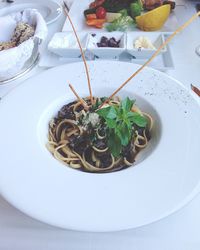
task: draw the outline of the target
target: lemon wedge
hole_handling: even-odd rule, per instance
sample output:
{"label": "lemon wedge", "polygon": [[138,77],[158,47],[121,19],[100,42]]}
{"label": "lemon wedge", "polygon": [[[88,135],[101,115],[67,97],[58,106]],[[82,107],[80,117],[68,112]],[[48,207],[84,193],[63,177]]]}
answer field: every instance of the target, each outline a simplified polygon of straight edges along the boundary
{"label": "lemon wedge", "polygon": [[166,4],[150,11],[140,16],[138,16],[135,18],[138,28],[139,28],[144,31],[153,31],[161,29],[164,24],[168,18],[170,13],[170,4]]}

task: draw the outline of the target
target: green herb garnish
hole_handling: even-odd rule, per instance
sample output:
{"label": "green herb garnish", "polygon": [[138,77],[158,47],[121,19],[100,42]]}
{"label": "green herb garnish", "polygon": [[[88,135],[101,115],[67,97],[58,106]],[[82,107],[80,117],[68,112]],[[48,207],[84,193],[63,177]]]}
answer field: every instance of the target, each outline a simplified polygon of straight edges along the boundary
{"label": "green herb garnish", "polygon": [[106,26],[106,28],[109,32],[118,31],[116,30],[121,31],[126,31],[128,28],[133,27],[134,27],[135,22],[134,21],[130,16],[126,16],[124,11],[124,15],[123,15],[120,17],[114,20],[113,22]]}
{"label": "green herb garnish", "polygon": [[130,111],[132,107],[135,102],[134,100],[131,100],[127,97],[121,102],[119,106],[118,105],[114,105],[100,109],[96,111],[99,116],[103,118],[106,124],[107,128],[107,130],[108,146],[112,154],[116,157],[120,156],[121,152],[122,152],[122,148],[128,145],[133,135],[134,131],[133,125],[135,124],[139,127],[146,127],[147,123],[147,122],[146,118],[138,113]]}
{"label": "green herb garnish", "polygon": [[96,104],[92,105],[92,111],[96,111],[101,104],[108,98],[106,97],[100,97],[102,98],[97,98],[95,103]]}

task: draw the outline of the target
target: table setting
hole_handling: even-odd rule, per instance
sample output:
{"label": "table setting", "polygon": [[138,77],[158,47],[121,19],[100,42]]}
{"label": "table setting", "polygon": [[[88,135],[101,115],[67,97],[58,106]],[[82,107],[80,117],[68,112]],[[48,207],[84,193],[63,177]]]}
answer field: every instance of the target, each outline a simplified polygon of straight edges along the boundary
{"label": "table setting", "polygon": [[200,41],[198,31],[200,23],[198,5],[196,1],[182,0],[172,1],[108,0],[84,1],[72,0],[68,1],[52,0],[33,1],[29,0],[0,1],[0,112],[2,119],[0,126],[0,160],[0,249],[161,249],[199,249],[200,245],[199,233],[200,219],[199,213],[200,199],[199,193],[200,187],[199,148],[200,134],[199,115],[200,117],[199,47]]}

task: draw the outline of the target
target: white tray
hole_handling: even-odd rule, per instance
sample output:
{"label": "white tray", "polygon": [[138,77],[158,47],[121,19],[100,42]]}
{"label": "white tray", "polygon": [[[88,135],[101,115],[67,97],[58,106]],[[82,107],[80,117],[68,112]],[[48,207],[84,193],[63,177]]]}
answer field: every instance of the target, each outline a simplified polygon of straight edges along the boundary
{"label": "white tray", "polygon": [[[39,62],[39,66],[49,68],[64,64],[82,61],[81,57],[77,58],[73,57],[69,58],[70,57],[61,57],[51,52],[46,48],[41,57]],[[161,71],[165,71],[169,70],[174,69],[174,65],[173,60],[169,44],[166,47],[166,52],[163,53],[159,55],[154,59],[150,65],[150,67],[157,69]],[[85,55],[87,60],[116,60],[130,62],[138,64],[144,64],[147,59],[137,59],[132,56],[127,52],[125,52],[118,57],[113,59],[114,58],[107,58],[107,59],[103,57],[102,58],[98,58],[88,51],[86,51]],[[164,41],[166,39],[168,35],[167,34],[163,34]]]}
{"label": "white tray", "polygon": [[[42,57],[39,63],[40,68],[41,67],[53,67],[64,64],[69,63],[75,62],[82,61],[82,58],[74,58],[60,57],[48,51],[42,56]],[[169,70],[174,69],[173,57],[172,56],[171,51],[169,46],[167,46],[167,50],[166,52],[159,55],[154,59],[150,65],[150,67],[157,69],[161,71],[165,71]],[[144,59],[135,59],[130,55],[127,53],[123,53],[120,57],[113,59],[116,60],[130,62],[137,64],[144,64],[144,62],[148,59],[142,60]],[[100,58],[102,59],[93,56],[93,55],[86,53],[87,59],[88,60],[105,60],[105,58]]]}

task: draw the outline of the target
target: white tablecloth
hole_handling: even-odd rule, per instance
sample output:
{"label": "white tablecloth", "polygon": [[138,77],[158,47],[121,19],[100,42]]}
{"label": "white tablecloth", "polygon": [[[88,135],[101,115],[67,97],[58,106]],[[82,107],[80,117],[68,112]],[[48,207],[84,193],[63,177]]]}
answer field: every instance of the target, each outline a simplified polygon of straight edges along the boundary
{"label": "white tablecloth", "polygon": [[[174,250],[200,250],[200,194],[193,201],[180,211],[162,220],[150,225],[137,229],[114,233],[100,233],[102,234],[76,232],[64,230],[52,227],[32,219],[14,208],[0,197],[0,250],[9,249],[21,250],[44,249],[67,249],[71,250],[76,249],[90,249],[127,250],[131,249],[142,250]],[[173,41],[171,45],[175,66],[175,70],[172,70],[168,73],[184,83],[188,88],[191,83],[200,87],[200,59],[194,52],[195,48],[200,42],[200,20],[196,20],[184,33],[180,35]],[[0,87],[0,97],[4,96],[8,92],[19,84],[22,80],[17,81]],[[65,17],[61,17],[57,22],[50,25],[49,28],[50,29],[49,36],[61,29]],[[182,22],[195,12],[193,2],[185,2],[187,9],[187,15],[184,16]],[[29,77],[44,70],[40,68],[36,68],[27,75],[24,79]]]}

